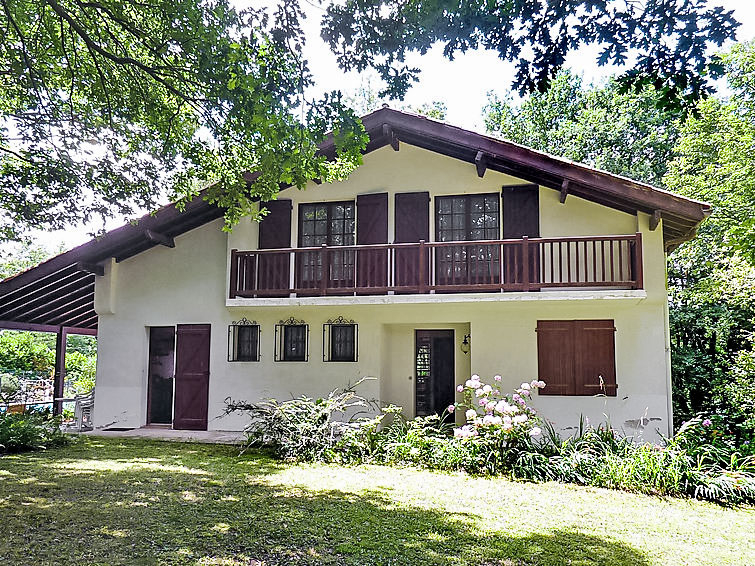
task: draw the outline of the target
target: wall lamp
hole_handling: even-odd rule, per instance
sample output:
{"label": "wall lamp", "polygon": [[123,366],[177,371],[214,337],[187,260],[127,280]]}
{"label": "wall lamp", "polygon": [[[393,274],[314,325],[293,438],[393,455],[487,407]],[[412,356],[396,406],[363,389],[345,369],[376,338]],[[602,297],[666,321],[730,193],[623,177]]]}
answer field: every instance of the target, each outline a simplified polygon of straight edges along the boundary
{"label": "wall lamp", "polygon": [[470,350],[470,334],[465,334],[464,337],[460,347],[461,351],[465,354],[468,354]]}

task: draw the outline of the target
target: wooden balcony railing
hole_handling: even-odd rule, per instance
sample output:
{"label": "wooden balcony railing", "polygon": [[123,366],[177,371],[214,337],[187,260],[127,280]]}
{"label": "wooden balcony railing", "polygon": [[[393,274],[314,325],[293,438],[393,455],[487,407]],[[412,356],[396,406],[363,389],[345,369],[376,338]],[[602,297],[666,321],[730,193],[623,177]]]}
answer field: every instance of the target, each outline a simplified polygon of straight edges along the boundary
{"label": "wooden balcony railing", "polygon": [[351,246],[333,246],[245,251],[231,250],[230,298],[427,293],[534,291],[547,288],[612,288],[643,289],[641,233],[633,235],[599,236],[451,242],[429,242]]}

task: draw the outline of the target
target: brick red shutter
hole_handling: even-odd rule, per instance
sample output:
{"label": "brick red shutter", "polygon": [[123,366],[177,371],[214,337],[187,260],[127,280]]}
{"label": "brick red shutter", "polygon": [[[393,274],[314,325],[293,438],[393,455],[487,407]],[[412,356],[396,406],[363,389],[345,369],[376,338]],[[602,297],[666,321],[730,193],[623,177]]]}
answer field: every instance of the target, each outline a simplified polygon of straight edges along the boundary
{"label": "brick red shutter", "polygon": [[[384,193],[357,195],[356,204],[357,209],[356,224],[356,245],[383,244],[388,243],[388,194]],[[387,286],[387,272],[388,250],[362,250],[357,252],[357,286],[365,289],[365,293],[378,292]]]}
{"label": "brick red shutter", "polygon": [[604,394],[612,397],[617,395],[615,360],[615,328],[613,320],[578,320],[574,322],[575,348],[575,363],[576,395],[591,395]]}
{"label": "brick red shutter", "polygon": [[[395,243],[402,243],[418,242],[422,240],[429,241],[429,230],[430,196],[429,192],[413,192],[395,194]],[[394,275],[396,285],[411,286],[419,284],[419,275],[418,271],[419,259],[418,250],[396,250],[395,257]],[[425,281],[429,281],[429,255],[424,259],[427,269]]]}
{"label": "brick red shutter", "polygon": [[574,340],[573,321],[537,321],[538,378],[546,383],[546,387],[538,392],[543,395],[575,395]]}
{"label": "brick red shutter", "polygon": [[[291,225],[292,201],[288,199],[280,199],[264,203],[269,212],[261,221],[259,225],[259,249],[291,248]],[[287,296],[290,285],[290,266],[289,253],[281,253],[279,254],[263,254],[259,256],[258,279],[258,288],[275,290],[279,288],[282,292],[281,296]]]}

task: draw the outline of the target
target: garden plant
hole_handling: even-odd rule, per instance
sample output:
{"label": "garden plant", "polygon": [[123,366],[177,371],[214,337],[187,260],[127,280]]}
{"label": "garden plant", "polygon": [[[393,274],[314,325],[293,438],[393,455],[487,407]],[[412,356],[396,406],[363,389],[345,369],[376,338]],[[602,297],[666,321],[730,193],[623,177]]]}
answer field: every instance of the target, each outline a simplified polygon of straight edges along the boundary
{"label": "garden plant", "polygon": [[[615,429],[608,422],[592,427],[581,418],[577,433],[563,439],[551,424],[540,417],[530,403],[533,393],[547,385],[542,381],[525,382],[511,394],[501,392],[501,376],[496,374],[489,384],[475,374],[456,388],[464,400],[447,407],[443,414],[406,420],[398,406],[384,407],[376,417],[364,417],[358,412],[369,407],[370,402],[356,394],[353,387],[331,392],[324,400],[301,397],[281,402],[272,399],[259,404],[228,401],[228,412],[244,411],[251,417],[244,448],[261,448],[282,459],[350,464],[374,463],[466,472],[477,475],[503,475],[513,479],[535,481],[555,481],[665,496],[690,497],[714,501],[726,505],[755,503],[755,458],[750,443],[737,444],[717,418],[697,417],[685,423],[673,437],[663,439],[663,444],[641,443]],[[465,423],[457,427],[452,417],[463,410]]]}

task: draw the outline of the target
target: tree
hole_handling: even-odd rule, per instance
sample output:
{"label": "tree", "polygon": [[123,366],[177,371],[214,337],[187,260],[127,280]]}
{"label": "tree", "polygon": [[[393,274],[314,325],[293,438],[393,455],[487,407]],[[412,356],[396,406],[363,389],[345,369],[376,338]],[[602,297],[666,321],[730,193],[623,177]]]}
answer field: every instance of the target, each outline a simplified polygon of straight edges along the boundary
{"label": "tree", "polygon": [[[282,183],[303,187],[310,178],[339,179],[360,162],[367,135],[357,117],[342,104],[339,92],[330,93],[315,101],[303,95],[313,79],[301,54],[304,38],[299,24],[302,14],[295,0],[280,0],[272,16],[260,8],[236,12],[226,0],[154,0],[148,3],[117,0],[0,0],[0,238],[16,237],[25,226],[60,228],[68,223],[116,211],[128,215],[135,207],[150,208],[163,197],[188,199],[209,183],[205,199],[226,208],[227,226],[253,211],[254,198],[272,199]],[[338,161],[329,162],[315,151],[330,130],[335,132]],[[248,170],[259,173],[253,181],[241,177]]]}
{"label": "tree", "polygon": [[705,0],[646,0],[638,3],[621,0],[566,0],[558,2],[535,0],[444,2],[377,0],[347,0],[343,2],[330,1],[321,33],[338,57],[339,64],[344,70],[375,68],[387,85],[384,92],[392,98],[401,98],[418,76],[419,69],[406,66],[406,55],[411,52],[425,53],[436,44],[442,44],[444,55],[452,60],[456,53],[479,48],[495,50],[503,60],[518,63],[514,84],[522,94],[536,90],[544,92],[565,61],[567,54],[588,46],[599,47],[598,65],[614,64],[628,69],[619,81],[625,89],[650,85],[662,93],[662,102],[669,107],[690,104],[711,91],[708,79],[718,77],[722,68],[706,54],[711,43],[720,46],[724,41],[733,37],[738,25],[732,14],[719,7],[708,7]]}
{"label": "tree", "polygon": [[[358,115],[362,116],[376,110],[385,104],[389,104],[389,99],[382,96],[374,86],[372,81],[369,77],[362,80],[359,86],[352,94],[345,93],[343,99],[345,105],[352,109]],[[446,120],[447,107],[444,102],[437,100],[432,101],[423,103],[418,106],[413,106],[406,104],[392,105],[403,111],[411,112],[429,117],[438,120]]]}
{"label": "tree", "polygon": [[27,242],[18,244],[5,246],[5,250],[0,247],[0,281],[37,265],[48,259],[57,253],[62,253],[63,247],[59,248],[57,252],[52,252],[44,247]]}
{"label": "tree", "polygon": [[678,135],[678,123],[681,113],[660,107],[661,95],[651,87],[644,87],[638,92],[623,93],[620,85],[614,80],[609,80],[606,85],[585,87],[580,78],[568,70],[561,70],[545,93],[532,93],[517,106],[509,97],[502,98],[489,92],[489,102],[484,111],[485,128],[492,134],[540,150],[658,186],[662,185],[668,162]]}
{"label": "tree", "polygon": [[675,252],[669,262],[670,293],[672,334],[675,342],[672,350],[675,388],[680,393],[675,401],[682,415],[688,416],[701,410],[722,412],[732,424],[755,440],[755,350],[753,343],[755,324],[755,160],[753,153],[755,138],[755,43],[739,44],[723,58],[732,94],[728,99],[711,98],[700,103],[695,114],[685,122],[666,180],[668,186],[682,194],[711,202],[714,213],[702,225],[696,238]]}

